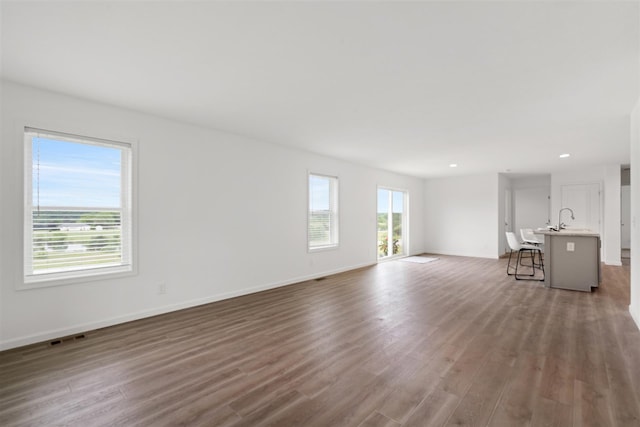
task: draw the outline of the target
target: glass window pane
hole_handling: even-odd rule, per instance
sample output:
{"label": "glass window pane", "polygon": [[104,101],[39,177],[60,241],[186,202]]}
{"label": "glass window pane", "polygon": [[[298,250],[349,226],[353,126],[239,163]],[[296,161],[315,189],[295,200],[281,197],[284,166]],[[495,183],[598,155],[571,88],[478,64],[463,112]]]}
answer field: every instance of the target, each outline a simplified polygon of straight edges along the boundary
{"label": "glass window pane", "polygon": [[404,254],[404,249],[403,228],[405,219],[404,214],[406,199],[406,193],[401,191],[395,191],[383,188],[379,188],[377,194],[377,217],[378,221],[377,232],[378,258]]}
{"label": "glass window pane", "polygon": [[383,257],[387,256],[388,246],[388,203],[388,195],[389,191],[384,189],[378,189],[377,194],[377,235],[378,257]]}
{"label": "glass window pane", "polygon": [[404,193],[394,191],[392,195],[393,229],[394,255],[404,254],[403,241],[403,221],[404,199]]}
{"label": "glass window pane", "polygon": [[333,247],[337,246],[338,242],[338,218],[337,178],[333,177],[311,174],[309,177],[309,201],[308,224],[308,245],[309,249],[313,249]]}
{"label": "glass window pane", "polygon": [[25,129],[25,142],[30,155],[25,158],[25,190],[30,194],[25,207],[25,283],[48,281],[115,272],[131,271],[132,267],[131,246],[132,248],[130,199],[131,191],[130,154],[131,148],[128,144],[112,143],[33,129]]}

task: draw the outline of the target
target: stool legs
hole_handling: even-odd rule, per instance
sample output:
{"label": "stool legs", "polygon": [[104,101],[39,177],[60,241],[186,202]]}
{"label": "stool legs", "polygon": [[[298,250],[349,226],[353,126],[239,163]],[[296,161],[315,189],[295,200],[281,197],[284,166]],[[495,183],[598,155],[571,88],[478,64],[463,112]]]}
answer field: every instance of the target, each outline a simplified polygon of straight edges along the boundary
{"label": "stool legs", "polygon": [[[515,267],[510,264],[514,250],[510,251],[506,274],[515,276],[516,280],[529,280],[544,281],[545,277],[544,263],[541,250],[525,249],[519,249],[515,262]],[[518,266],[525,266],[522,263],[522,253],[526,251],[530,252],[532,265],[531,266],[532,270],[531,274],[518,274]],[[542,270],[542,279],[534,279],[536,269]],[[536,252],[538,255],[538,261],[536,264],[535,258]]]}

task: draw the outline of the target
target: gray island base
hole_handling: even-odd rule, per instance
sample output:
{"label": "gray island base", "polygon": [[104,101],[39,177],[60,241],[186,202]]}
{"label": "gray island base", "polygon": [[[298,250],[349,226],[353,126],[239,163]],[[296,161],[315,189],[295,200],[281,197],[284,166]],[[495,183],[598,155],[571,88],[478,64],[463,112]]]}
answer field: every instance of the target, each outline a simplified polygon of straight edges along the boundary
{"label": "gray island base", "polygon": [[540,230],[535,231],[536,234],[544,235],[544,259],[546,274],[544,283],[546,287],[589,292],[594,288],[599,286],[601,276],[600,265],[600,248],[601,244],[599,234],[586,230],[575,230],[567,229],[562,231]]}

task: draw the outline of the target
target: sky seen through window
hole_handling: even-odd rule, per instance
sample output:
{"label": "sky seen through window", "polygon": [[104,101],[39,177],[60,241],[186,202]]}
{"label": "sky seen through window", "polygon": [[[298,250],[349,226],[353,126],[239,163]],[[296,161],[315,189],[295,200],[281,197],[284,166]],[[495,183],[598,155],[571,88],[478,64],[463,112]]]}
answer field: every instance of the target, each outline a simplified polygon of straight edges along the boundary
{"label": "sky seen through window", "polygon": [[53,207],[118,208],[121,204],[121,166],[122,150],[114,147],[78,143],[35,136],[32,140],[33,172],[33,206],[42,208]]}

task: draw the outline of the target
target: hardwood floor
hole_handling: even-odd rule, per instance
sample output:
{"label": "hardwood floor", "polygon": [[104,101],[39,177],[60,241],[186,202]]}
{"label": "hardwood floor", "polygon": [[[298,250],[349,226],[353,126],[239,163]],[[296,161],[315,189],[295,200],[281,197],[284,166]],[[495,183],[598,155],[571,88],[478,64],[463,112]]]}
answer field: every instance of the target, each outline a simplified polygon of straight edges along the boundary
{"label": "hardwood floor", "polygon": [[640,426],[640,334],[629,314],[629,267],[603,267],[603,284],[594,294],[545,289],[540,282],[516,281],[505,273],[506,261],[442,256],[436,261],[425,264],[392,262],[337,275],[86,333],[85,338],[52,346],[40,344],[0,353],[0,425],[155,426],[173,425],[240,426],[439,426],[443,425],[514,426]]}

